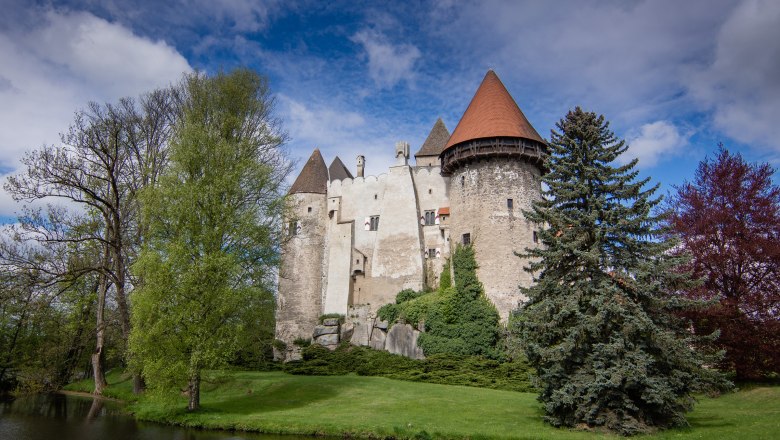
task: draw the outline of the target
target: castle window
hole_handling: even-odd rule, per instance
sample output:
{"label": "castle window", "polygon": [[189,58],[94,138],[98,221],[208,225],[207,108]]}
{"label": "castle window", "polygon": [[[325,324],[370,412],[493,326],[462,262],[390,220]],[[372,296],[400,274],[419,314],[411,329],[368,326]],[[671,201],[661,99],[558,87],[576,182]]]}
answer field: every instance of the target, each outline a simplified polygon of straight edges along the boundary
{"label": "castle window", "polygon": [[513,199],[509,198],[508,200],[507,198],[507,208],[509,209],[513,209]]}
{"label": "castle window", "polygon": [[462,244],[465,245],[469,245],[471,244],[471,240],[470,233],[466,233],[462,235]]}
{"label": "castle window", "polygon": [[428,254],[428,258],[432,258],[430,259],[436,258],[436,249],[434,248],[429,248],[427,252]]}
{"label": "castle window", "polygon": [[432,194],[432,189],[429,189],[428,192],[428,194]]}
{"label": "castle window", "polygon": [[533,241],[534,243],[538,243],[538,235],[537,231],[533,231]]}
{"label": "castle window", "polygon": [[376,231],[378,230],[379,220],[379,216],[371,216],[369,222],[369,230],[372,231]]}
{"label": "castle window", "polygon": [[310,213],[312,212],[312,207],[308,207],[307,211]]}
{"label": "castle window", "polygon": [[461,186],[464,187],[465,185],[465,176],[461,176]]}
{"label": "castle window", "polygon": [[429,210],[424,212],[424,223],[426,226],[435,225],[435,220],[436,214],[434,210]]}
{"label": "castle window", "polygon": [[378,197],[376,193],[374,196],[375,201],[376,200],[377,200]]}

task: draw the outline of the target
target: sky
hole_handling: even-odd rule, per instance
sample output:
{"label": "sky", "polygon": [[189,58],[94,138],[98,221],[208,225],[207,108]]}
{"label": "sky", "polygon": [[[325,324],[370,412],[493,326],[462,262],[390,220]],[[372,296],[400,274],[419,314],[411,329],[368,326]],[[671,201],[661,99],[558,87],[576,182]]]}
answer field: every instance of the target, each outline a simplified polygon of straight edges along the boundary
{"label": "sky", "polygon": [[[547,140],[556,122],[577,105],[605,116],[614,132],[630,144],[623,161],[638,157],[641,175],[661,184],[662,194],[693,178],[698,162],[715,153],[719,144],[753,162],[762,161],[780,168],[780,0],[699,0],[419,1],[167,0],[81,0],[59,1],[0,0],[0,179],[21,171],[24,152],[60,142],[58,137],[73,121],[74,113],[92,101],[109,104],[178,82],[186,71],[216,72],[245,65],[268,77],[275,97],[275,111],[290,139],[286,147],[300,168],[316,146],[329,164],[337,155],[354,172],[356,155],[366,155],[366,175],[384,173],[392,163],[395,141],[409,141],[413,153],[419,148],[439,116],[452,132],[488,69],[494,69],[534,127]],[[11,220],[20,207],[0,189],[0,222]]]}

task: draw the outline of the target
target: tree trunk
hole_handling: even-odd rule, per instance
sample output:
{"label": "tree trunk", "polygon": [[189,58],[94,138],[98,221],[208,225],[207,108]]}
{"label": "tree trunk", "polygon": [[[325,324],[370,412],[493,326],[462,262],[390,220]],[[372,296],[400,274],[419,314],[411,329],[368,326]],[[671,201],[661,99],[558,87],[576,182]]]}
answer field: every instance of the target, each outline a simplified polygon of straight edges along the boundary
{"label": "tree trunk", "polygon": [[107,385],[104,370],[104,353],[105,331],[104,312],[106,297],[106,293],[108,288],[107,277],[101,273],[98,288],[98,300],[96,316],[96,345],[95,350],[92,355],[93,374],[95,387],[94,388],[93,394],[98,395],[102,395],[104,389]]}
{"label": "tree trunk", "polygon": [[[112,257],[115,286],[116,298],[120,319],[121,330],[124,341],[128,343],[131,330],[130,311],[128,305],[126,294],[125,283],[127,274],[125,260],[124,243],[120,226],[120,219],[118,214],[112,217],[113,225],[111,229],[112,236],[111,239],[113,253]],[[145,388],[145,383],[140,371],[133,371],[133,394],[141,394]]]}
{"label": "tree trunk", "polygon": [[133,372],[133,394],[141,394],[145,390],[146,386],[145,381],[142,376],[140,372]]}
{"label": "tree trunk", "polygon": [[200,376],[199,372],[192,374],[189,382],[188,391],[189,396],[188,411],[195,411],[199,409],[200,405],[199,399],[200,385]]}

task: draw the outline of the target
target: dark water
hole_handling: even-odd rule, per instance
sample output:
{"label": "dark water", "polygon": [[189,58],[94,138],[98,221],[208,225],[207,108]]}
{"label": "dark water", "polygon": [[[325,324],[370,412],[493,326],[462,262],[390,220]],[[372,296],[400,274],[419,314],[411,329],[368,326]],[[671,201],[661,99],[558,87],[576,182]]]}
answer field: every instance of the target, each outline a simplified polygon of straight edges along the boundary
{"label": "dark water", "polygon": [[257,434],[198,430],[151,423],[138,422],[129,415],[123,412],[121,403],[86,397],[51,394],[25,397],[9,402],[0,402],[0,440],[87,440],[96,439],[119,440],[239,440],[296,440],[311,437],[283,436],[270,436]]}

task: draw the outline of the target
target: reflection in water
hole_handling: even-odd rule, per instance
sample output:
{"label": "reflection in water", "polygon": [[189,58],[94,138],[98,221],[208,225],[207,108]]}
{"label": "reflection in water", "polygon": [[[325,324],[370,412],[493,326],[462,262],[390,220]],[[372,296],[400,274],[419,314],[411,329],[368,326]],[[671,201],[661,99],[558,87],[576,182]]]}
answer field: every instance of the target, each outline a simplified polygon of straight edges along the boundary
{"label": "reflection in water", "polygon": [[292,440],[311,437],[284,436],[270,436],[255,434],[197,430],[137,421],[122,411],[122,405],[116,402],[85,397],[69,396],[57,394],[23,397],[10,402],[0,402],[0,440],[85,440],[98,439],[121,440]]}

